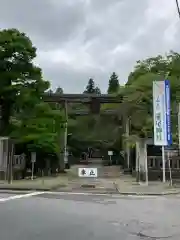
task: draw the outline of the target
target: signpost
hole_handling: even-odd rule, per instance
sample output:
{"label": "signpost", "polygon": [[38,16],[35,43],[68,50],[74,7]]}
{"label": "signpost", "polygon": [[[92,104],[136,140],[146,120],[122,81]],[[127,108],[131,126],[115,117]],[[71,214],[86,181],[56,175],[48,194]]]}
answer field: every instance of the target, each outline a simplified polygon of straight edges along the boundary
{"label": "signpost", "polygon": [[162,146],[162,157],[163,177],[163,182],[167,181],[166,180],[165,173],[165,154],[164,147],[172,144],[171,124],[170,113],[171,115],[170,106],[170,84],[169,80],[165,80],[163,81],[154,81],[153,84],[153,105],[154,125],[154,145],[158,146]]}
{"label": "signpost", "polygon": [[31,152],[31,161],[32,165],[31,176],[31,180],[35,179],[34,178],[34,165],[36,161],[36,152]]}
{"label": "signpost", "polygon": [[78,168],[78,176],[81,177],[96,178],[97,178],[98,175],[97,168]]}
{"label": "signpost", "polygon": [[112,159],[113,151],[108,151],[108,153],[110,165],[112,165]]}
{"label": "signpost", "polygon": [[170,158],[170,154],[169,150],[167,151],[168,157],[168,162],[169,172],[170,182],[170,186],[172,186],[172,176],[171,165]]}

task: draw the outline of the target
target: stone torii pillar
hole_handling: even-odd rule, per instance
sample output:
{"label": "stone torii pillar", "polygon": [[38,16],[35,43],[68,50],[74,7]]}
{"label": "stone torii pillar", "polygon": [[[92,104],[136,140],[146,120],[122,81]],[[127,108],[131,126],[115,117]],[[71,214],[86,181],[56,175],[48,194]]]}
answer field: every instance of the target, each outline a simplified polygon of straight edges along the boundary
{"label": "stone torii pillar", "polygon": [[147,185],[148,183],[148,171],[147,154],[147,143],[146,139],[139,138],[136,142],[136,171],[137,181],[140,182],[146,182]]}
{"label": "stone torii pillar", "polygon": [[59,133],[59,167],[60,171],[64,171],[65,167],[65,164],[68,163],[67,148],[67,144],[68,128],[68,105],[66,100],[65,100],[62,105],[63,105],[64,113],[65,117],[65,121],[63,127],[64,131]]}
{"label": "stone torii pillar", "polygon": [[64,104],[65,121],[64,137],[64,155],[63,153],[64,162],[65,166],[68,162],[68,154],[67,156],[68,152],[67,149],[67,145],[68,129],[68,105],[66,100]]}

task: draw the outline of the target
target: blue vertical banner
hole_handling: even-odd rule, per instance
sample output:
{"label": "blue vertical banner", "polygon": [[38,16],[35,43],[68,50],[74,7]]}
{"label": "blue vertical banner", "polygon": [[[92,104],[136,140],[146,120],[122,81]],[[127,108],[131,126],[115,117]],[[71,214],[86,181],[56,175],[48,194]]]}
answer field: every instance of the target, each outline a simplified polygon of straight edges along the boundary
{"label": "blue vertical banner", "polygon": [[172,143],[172,139],[171,124],[171,110],[170,97],[171,99],[170,94],[170,81],[168,80],[166,80],[164,81],[165,85],[165,94],[166,110],[166,125],[167,141],[167,146],[171,145]]}
{"label": "blue vertical banner", "polygon": [[172,144],[171,122],[171,118],[170,99],[170,84],[169,80],[166,80],[162,81],[154,81],[153,84],[153,104],[154,124],[154,144],[158,146],[168,146]]}

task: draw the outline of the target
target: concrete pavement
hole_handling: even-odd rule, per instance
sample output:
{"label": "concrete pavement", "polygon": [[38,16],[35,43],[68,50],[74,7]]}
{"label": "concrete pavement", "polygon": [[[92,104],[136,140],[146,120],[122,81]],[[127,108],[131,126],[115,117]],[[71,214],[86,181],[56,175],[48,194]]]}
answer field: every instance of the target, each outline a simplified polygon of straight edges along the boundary
{"label": "concrete pavement", "polygon": [[106,240],[113,239],[137,240],[142,239],[146,240],[165,239],[180,240],[180,196],[160,197],[134,197],[123,197],[99,195],[93,195],[57,193],[46,193],[40,193],[33,196],[20,195],[13,199],[17,195],[4,195],[0,194],[0,199],[6,199],[0,203],[0,231],[2,240],[7,240],[11,239],[16,240],[22,239],[27,240],[55,240],[59,239],[66,240],[72,240],[76,239],[81,240]]}
{"label": "concrete pavement", "polygon": [[64,175],[60,175],[56,177],[48,177],[40,178],[33,180],[25,180],[13,181],[12,185],[4,181],[0,181],[0,190],[7,192],[10,190],[23,191],[23,190],[30,191],[50,191],[73,192],[82,192],[105,193],[109,194],[138,195],[155,195],[180,194],[180,188],[170,187],[168,183],[164,184],[160,182],[149,182],[148,187],[144,184],[139,184],[129,175],[125,175],[121,172],[119,167],[115,166],[107,167],[99,167],[98,172],[100,177],[96,178],[78,178],[78,167],[85,167],[80,165],[71,167],[68,173]]}
{"label": "concrete pavement", "polygon": [[180,188],[177,188],[173,186],[170,186],[169,182],[165,183],[159,182],[149,182],[148,184],[144,183],[138,183],[134,181],[126,181],[122,179],[114,179],[113,182],[119,194],[128,195],[163,195],[180,194]]}
{"label": "concrete pavement", "polygon": [[11,184],[7,184],[7,182],[0,182],[0,191],[8,192],[12,190],[21,191],[25,190],[26,191],[50,191],[73,192],[82,192],[105,193],[110,194],[137,195],[159,195],[176,194],[180,194],[180,188],[170,187],[168,183],[164,184],[160,182],[150,182],[148,185],[136,183],[131,177],[123,177],[112,179],[114,178],[99,178],[95,179],[75,178],[71,178],[59,176],[55,178],[45,178],[34,180],[29,180],[15,181]]}

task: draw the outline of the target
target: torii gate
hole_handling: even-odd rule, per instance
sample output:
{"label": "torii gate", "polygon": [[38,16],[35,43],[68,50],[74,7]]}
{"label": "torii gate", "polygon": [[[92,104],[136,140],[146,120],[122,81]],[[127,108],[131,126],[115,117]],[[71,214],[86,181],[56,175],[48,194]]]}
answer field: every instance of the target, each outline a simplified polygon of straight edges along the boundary
{"label": "torii gate", "polygon": [[[52,103],[52,102],[61,104],[64,108],[66,121],[65,125],[64,142],[64,161],[67,162],[67,138],[68,118],[68,103],[81,103],[85,105],[88,105],[89,109],[89,113],[88,111],[80,111],[73,113],[73,115],[80,116],[86,115],[89,114],[99,114],[100,112],[101,104],[108,103],[122,103],[123,97],[121,96],[116,96],[108,94],[63,94],[49,93],[45,93],[42,98],[46,102]],[[118,111],[114,110],[106,110],[102,113],[106,115],[110,114],[111,115],[116,113]],[[129,164],[129,153],[128,155],[127,164],[128,166]]]}
{"label": "torii gate", "polygon": [[[101,104],[108,103],[121,103],[122,101],[122,97],[119,97],[107,94],[53,94],[45,93],[43,96],[43,100],[46,102],[53,102],[58,103],[64,105],[64,108],[67,113],[67,104],[70,103],[81,103],[87,105],[89,105],[90,111],[90,113],[97,114],[101,113],[100,112],[100,108]],[[87,114],[86,112],[85,116]]]}

